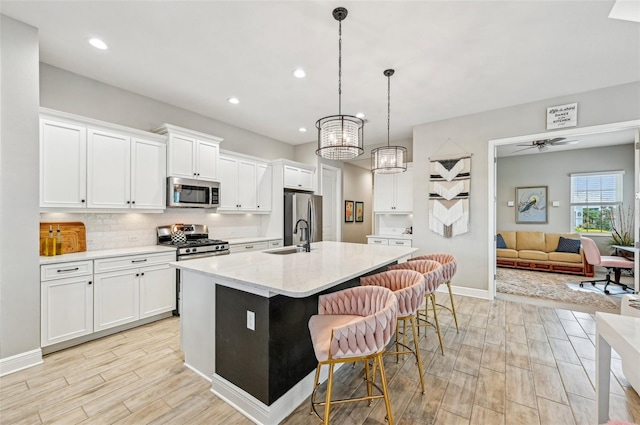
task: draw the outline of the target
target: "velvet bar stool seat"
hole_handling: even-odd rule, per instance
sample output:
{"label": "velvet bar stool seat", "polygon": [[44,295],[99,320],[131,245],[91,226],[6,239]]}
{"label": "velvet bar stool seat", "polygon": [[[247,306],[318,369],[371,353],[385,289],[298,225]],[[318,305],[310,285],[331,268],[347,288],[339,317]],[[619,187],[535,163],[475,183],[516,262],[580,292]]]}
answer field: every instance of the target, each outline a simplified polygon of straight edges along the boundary
{"label": "velvet bar stool seat", "polygon": [[[424,278],[425,292],[425,305],[423,314],[418,313],[417,322],[418,320],[418,327],[423,326],[431,326],[435,328],[439,341],[442,355],[444,355],[444,346],[436,309],[436,300],[435,293],[440,284],[443,282],[442,267],[441,263],[430,260],[419,260],[415,261],[409,261],[394,265],[388,267],[388,270],[402,270],[406,269],[416,271],[422,274]],[[428,312],[429,300],[431,302],[434,318],[434,324],[428,320]]]}
{"label": "velvet bar stool seat", "polygon": [[[314,389],[311,398],[311,413],[315,413],[324,424],[329,424],[331,405],[349,402],[368,401],[383,397],[389,425],[393,425],[393,420],[384,365],[382,359],[385,349],[395,331],[398,306],[397,298],[391,290],[376,286],[360,286],[320,296],[318,303],[318,314],[311,317],[308,324],[315,353],[318,363],[315,376]],[[337,363],[364,361],[365,367],[365,376],[367,387],[367,396],[353,399],[331,400],[334,378],[334,367]],[[316,395],[319,385],[320,370],[326,364],[329,368],[325,402],[316,402]],[[375,374],[370,372],[369,361],[373,360],[373,369],[380,368],[381,389],[374,381]],[[321,417],[317,410],[317,406],[324,406],[324,416]],[[376,388],[380,394],[374,396],[372,388]]]}
{"label": "velvet bar stool seat", "polygon": [[448,310],[452,313],[456,327],[457,332],[459,332],[459,328],[458,323],[453,295],[451,287],[451,281],[457,270],[457,262],[454,255],[445,253],[434,253],[411,258],[409,261],[429,260],[436,261],[442,264],[443,268],[443,275],[444,283],[447,285],[451,304],[451,307],[446,306],[439,304],[437,305]]}
{"label": "velvet bar stool seat", "polygon": [[[380,286],[392,290],[398,301],[397,322],[395,338],[395,344],[396,350],[393,352],[386,351],[385,355],[391,355],[395,354],[397,359],[400,354],[413,354],[416,358],[422,391],[423,395],[425,393],[423,371],[417,332],[417,313],[423,300],[425,291],[424,276],[419,272],[412,270],[391,270],[376,274],[360,278],[361,286]],[[412,329],[414,344],[414,350],[407,346],[406,337],[406,324],[408,321]],[[399,341],[399,328],[402,321],[402,342]],[[404,346],[404,350],[400,351],[400,345]]]}

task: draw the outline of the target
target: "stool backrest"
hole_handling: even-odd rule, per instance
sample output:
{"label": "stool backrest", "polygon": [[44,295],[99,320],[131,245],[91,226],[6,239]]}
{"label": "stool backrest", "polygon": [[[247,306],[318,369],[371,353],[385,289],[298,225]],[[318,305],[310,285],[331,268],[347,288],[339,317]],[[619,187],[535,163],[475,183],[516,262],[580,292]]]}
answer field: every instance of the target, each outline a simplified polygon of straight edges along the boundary
{"label": "stool backrest", "polygon": [[424,276],[420,273],[416,271],[407,269],[400,269],[396,270],[392,270],[360,278],[361,285],[366,286],[372,285],[385,287],[391,289],[396,297],[398,302],[398,316],[405,317],[413,314],[417,311],[423,300],[425,289],[424,280]]}
{"label": "stool backrest", "polygon": [[407,261],[425,260],[429,260],[436,261],[442,264],[443,268],[443,277],[445,281],[450,281],[456,273],[457,269],[457,262],[455,256],[451,254],[445,253],[433,253],[419,256],[410,259]]}

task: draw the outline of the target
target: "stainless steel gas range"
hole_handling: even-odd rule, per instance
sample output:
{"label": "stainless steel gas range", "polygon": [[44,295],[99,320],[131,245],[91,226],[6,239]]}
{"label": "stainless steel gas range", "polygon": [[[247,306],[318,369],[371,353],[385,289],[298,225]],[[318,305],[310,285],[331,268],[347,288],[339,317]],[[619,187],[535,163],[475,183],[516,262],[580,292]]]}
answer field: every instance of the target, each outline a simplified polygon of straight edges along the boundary
{"label": "stainless steel gas range", "polygon": [[[215,239],[209,239],[208,228],[206,225],[196,224],[181,224],[176,224],[157,227],[157,245],[176,247],[176,261],[182,261],[192,259],[229,254],[229,242]],[[179,315],[181,307],[180,300],[180,271],[176,269],[176,292],[177,300],[174,315]]]}

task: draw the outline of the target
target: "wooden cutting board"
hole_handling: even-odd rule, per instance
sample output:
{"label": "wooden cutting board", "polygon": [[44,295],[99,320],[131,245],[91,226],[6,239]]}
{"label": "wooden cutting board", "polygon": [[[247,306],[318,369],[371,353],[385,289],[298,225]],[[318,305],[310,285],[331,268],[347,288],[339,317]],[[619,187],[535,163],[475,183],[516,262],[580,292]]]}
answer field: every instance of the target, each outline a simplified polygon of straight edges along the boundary
{"label": "wooden cutting board", "polygon": [[81,222],[40,222],[40,255],[43,255],[42,249],[43,245],[43,239],[47,239],[49,232],[49,226],[52,226],[54,239],[56,237],[58,224],[60,226],[61,234],[63,239],[62,248],[62,253],[64,254],[76,252],[82,252],[86,251],[86,234],[85,225]]}

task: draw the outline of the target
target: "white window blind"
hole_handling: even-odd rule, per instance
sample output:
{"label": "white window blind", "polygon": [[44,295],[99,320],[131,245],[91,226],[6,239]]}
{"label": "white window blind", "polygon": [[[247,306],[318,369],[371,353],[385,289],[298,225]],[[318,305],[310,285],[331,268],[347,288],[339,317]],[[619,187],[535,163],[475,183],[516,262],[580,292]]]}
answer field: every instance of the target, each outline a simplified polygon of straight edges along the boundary
{"label": "white window blind", "polygon": [[588,173],[579,173],[571,174],[571,204],[576,205],[614,205],[622,202],[622,182],[624,171],[609,171],[611,172]]}

